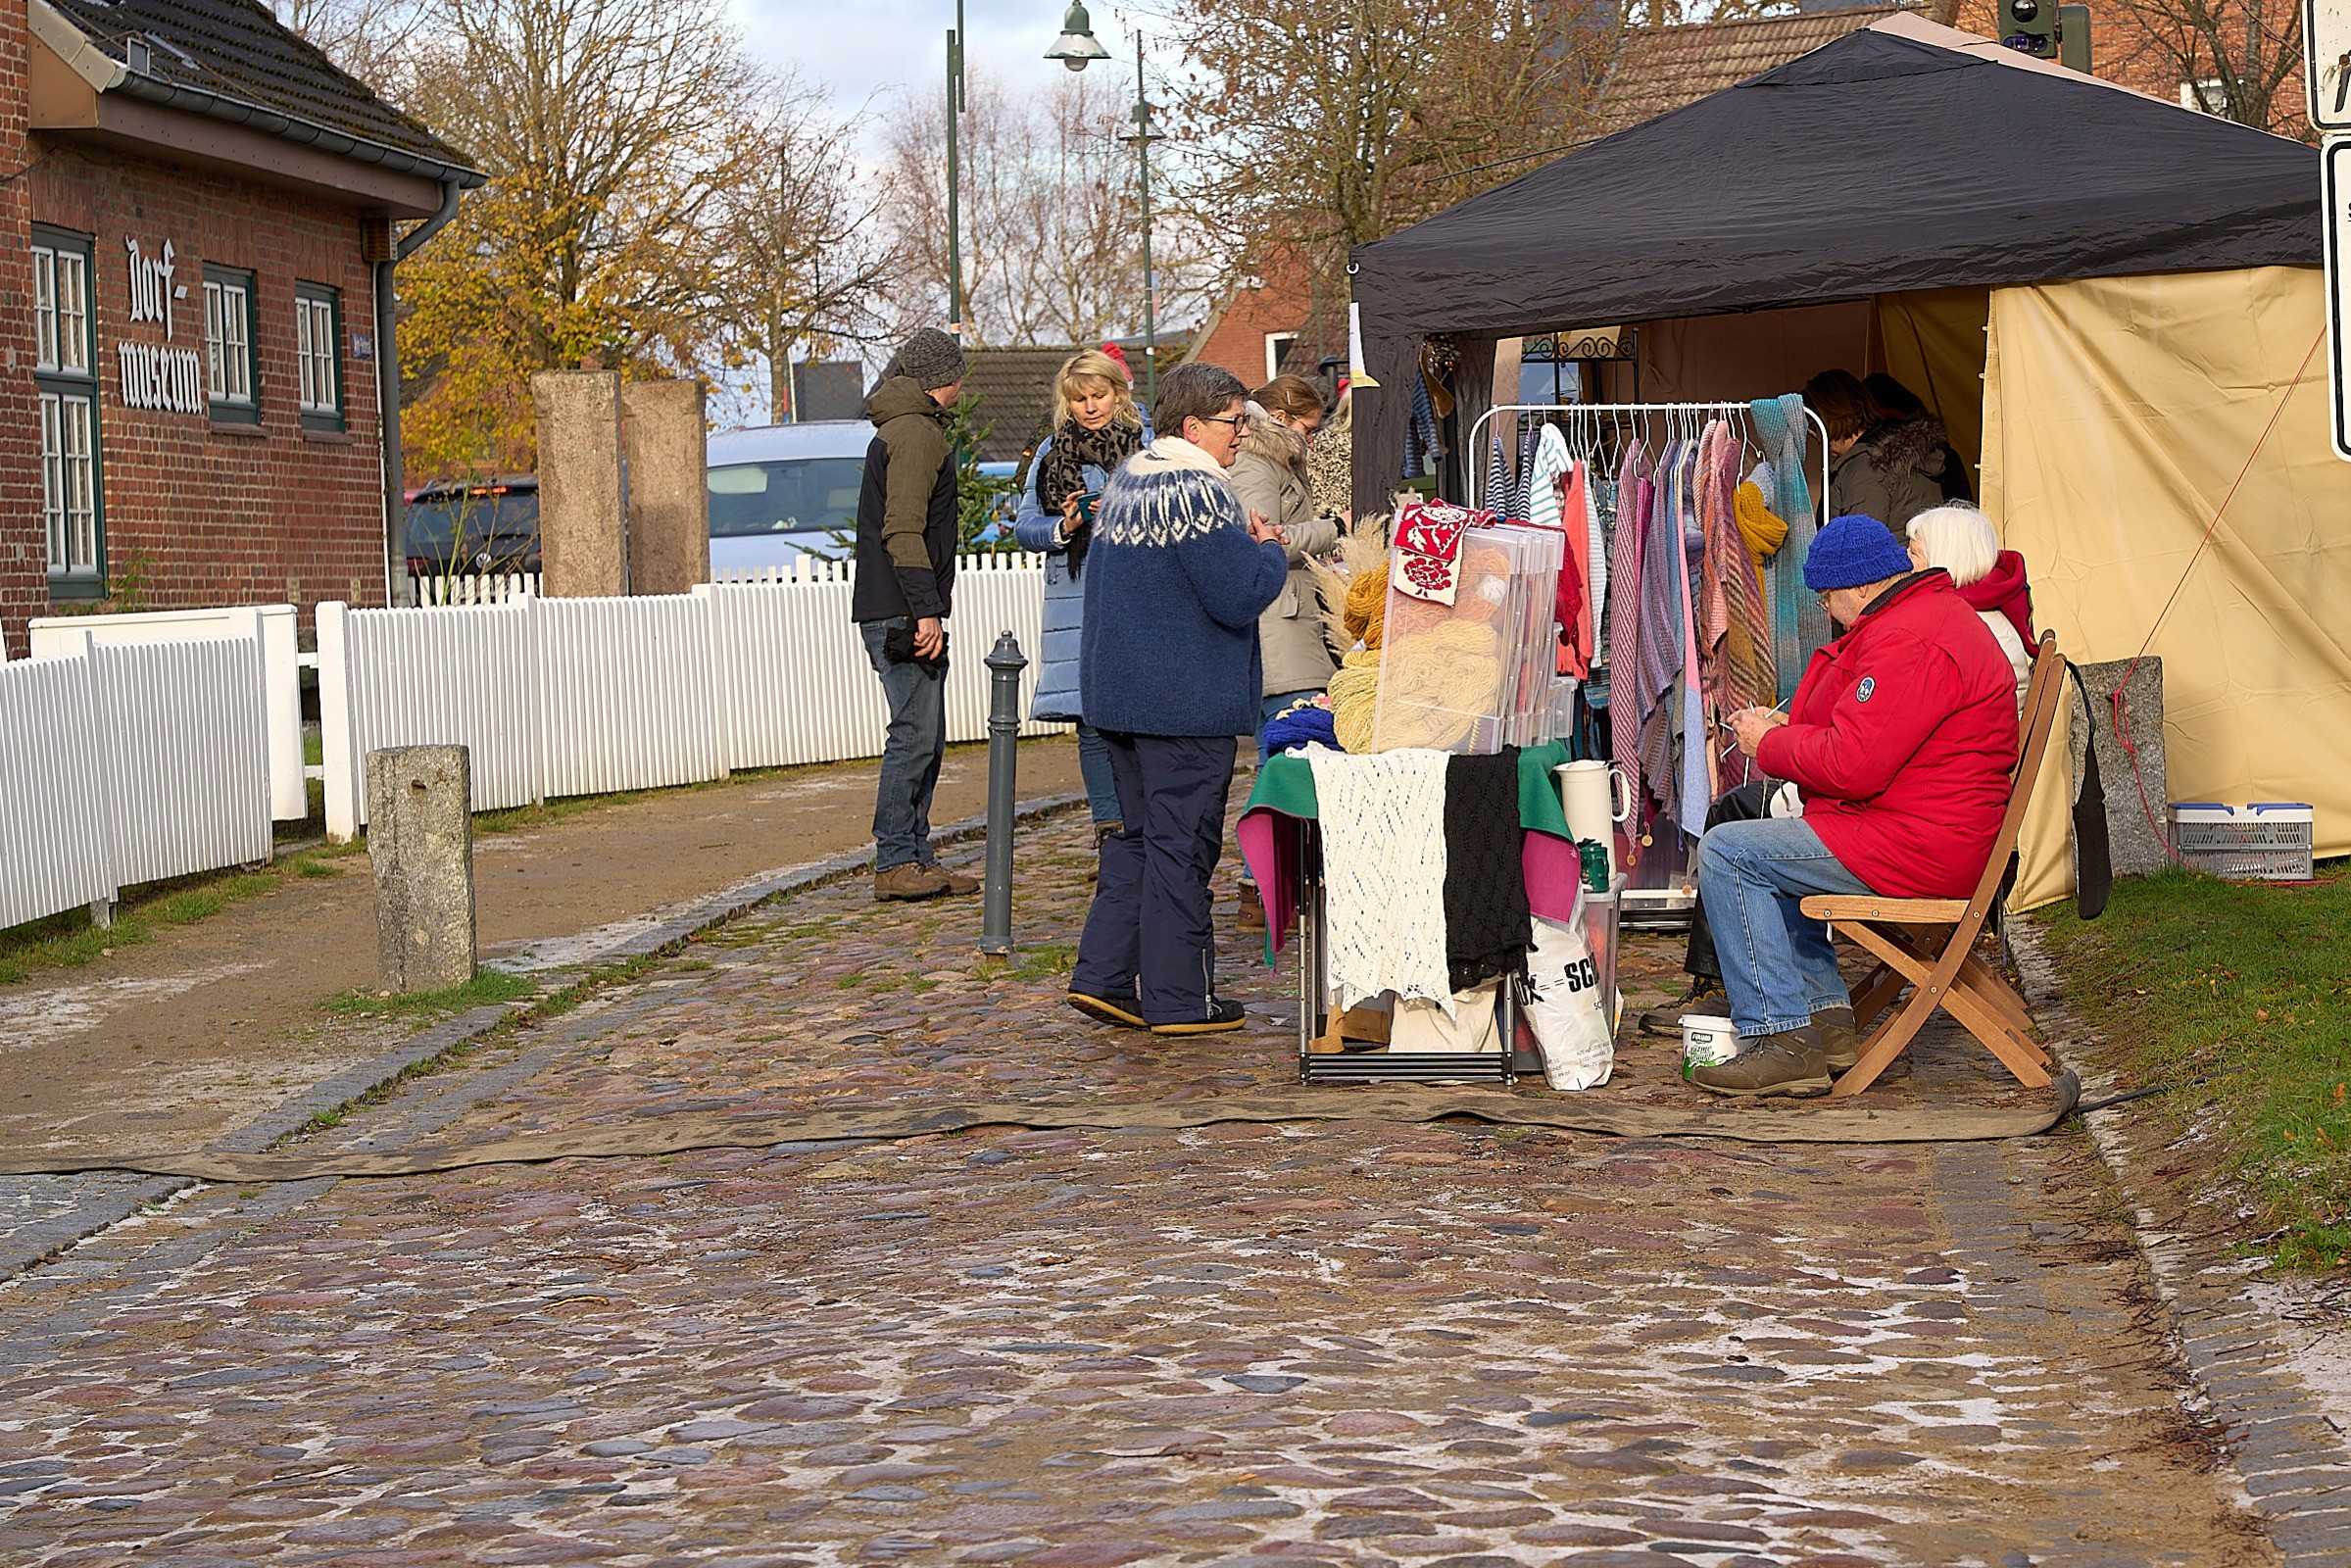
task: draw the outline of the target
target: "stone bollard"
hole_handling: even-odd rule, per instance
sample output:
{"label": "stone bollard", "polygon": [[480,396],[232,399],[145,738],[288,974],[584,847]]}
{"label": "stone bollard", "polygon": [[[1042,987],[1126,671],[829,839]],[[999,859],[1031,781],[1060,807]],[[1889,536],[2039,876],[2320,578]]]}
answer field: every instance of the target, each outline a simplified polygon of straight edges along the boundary
{"label": "stone bollard", "polygon": [[466,984],[475,977],[475,927],[468,752],[464,746],[444,745],[385,749],[368,753],[365,761],[368,810],[367,846],[374,876],[381,986],[395,994],[444,991]]}
{"label": "stone bollard", "polygon": [[1027,662],[1011,633],[1005,630],[984,662],[991,673],[989,794],[983,925],[979,949],[983,954],[1002,955],[1012,951],[1010,920],[1013,838],[1016,791],[1019,680]]}

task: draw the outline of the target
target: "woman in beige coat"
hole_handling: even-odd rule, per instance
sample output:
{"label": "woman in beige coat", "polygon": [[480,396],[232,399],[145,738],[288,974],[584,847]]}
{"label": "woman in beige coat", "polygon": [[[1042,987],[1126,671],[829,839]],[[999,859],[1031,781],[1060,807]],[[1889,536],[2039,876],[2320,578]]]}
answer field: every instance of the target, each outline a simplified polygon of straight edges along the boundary
{"label": "woman in beige coat", "polygon": [[1282,594],[1261,617],[1259,626],[1263,672],[1264,718],[1269,718],[1299,699],[1324,691],[1337,666],[1324,638],[1320,599],[1307,560],[1334,550],[1341,536],[1337,519],[1316,513],[1307,464],[1309,445],[1325,417],[1324,403],[1315,388],[1301,377],[1283,374],[1251,394],[1250,419],[1230,476],[1246,508],[1283,529],[1292,572]]}
{"label": "woman in beige coat", "polygon": [[[1301,377],[1282,374],[1251,394],[1240,454],[1228,473],[1247,511],[1282,528],[1291,571],[1280,595],[1259,618],[1259,635],[1263,676],[1261,724],[1299,700],[1322,693],[1338,666],[1324,639],[1320,595],[1307,561],[1337,547],[1341,525],[1315,509],[1307,461],[1310,445],[1326,414],[1319,392]],[[1257,891],[1245,872],[1241,888],[1241,930],[1262,930],[1265,918]]]}

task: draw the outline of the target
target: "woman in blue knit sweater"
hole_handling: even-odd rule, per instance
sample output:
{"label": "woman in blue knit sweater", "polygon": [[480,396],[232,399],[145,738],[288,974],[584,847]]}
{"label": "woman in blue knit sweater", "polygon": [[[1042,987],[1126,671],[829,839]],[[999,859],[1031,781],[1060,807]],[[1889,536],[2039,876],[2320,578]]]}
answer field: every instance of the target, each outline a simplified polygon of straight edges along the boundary
{"label": "woman in blue knit sweater", "polygon": [[1107,742],[1123,826],[1102,845],[1098,889],[1080,944],[1070,991],[1073,1006],[1099,1020],[1165,1035],[1239,1029],[1244,1009],[1215,996],[1209,879],[1221,854],[1237,736],[1257,728],[1262,674],[1256,622],[1289,579],[1281,529],[1245,509],[1225,473],[1239,452],[1247,388],[1229,370],[1194,362],[1162,378],[1153,412],[1158,438],[1109,478],[1099,507],[1085,572],[1079,671],[1081,710]]}

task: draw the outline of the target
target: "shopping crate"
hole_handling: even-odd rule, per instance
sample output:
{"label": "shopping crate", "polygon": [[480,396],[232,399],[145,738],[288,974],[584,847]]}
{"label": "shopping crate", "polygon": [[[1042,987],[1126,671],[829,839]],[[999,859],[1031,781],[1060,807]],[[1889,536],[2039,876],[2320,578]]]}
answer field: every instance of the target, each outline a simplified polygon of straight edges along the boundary
{"label": "shopping crate", "polygon": [[2210,803],[2170,803],[2170,839],[2175,853],[2188,866],[2229,880],[2307,881],[2313,877],[2314,808],[2305,803],[2259,803],[2238,807]]}

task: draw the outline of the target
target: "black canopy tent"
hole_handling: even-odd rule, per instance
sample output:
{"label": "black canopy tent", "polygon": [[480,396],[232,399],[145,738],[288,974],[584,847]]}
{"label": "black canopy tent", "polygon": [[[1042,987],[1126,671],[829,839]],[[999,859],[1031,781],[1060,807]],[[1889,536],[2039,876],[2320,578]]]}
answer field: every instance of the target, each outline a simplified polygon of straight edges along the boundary
{"label": "black canopy tent", "polygon": [[1388,511],[1400,470],[1419,343],[1434,332],[1464,339],[1462,402],[1473,413],[1487,402],[1478,378],[1495,337],[1842,301],[1927,289],[1996,286],[2160,272],[2321,264],[2319,167],[2315,149],[2034,62],[2000,57],[1997,44],[1938,28],[1961,48],[1880,24],[1584,149],[1353,253],[1352,297],[1359,311],[1364,368],[1379,383],[1354,410],[1353,493],[1357,515]]}

